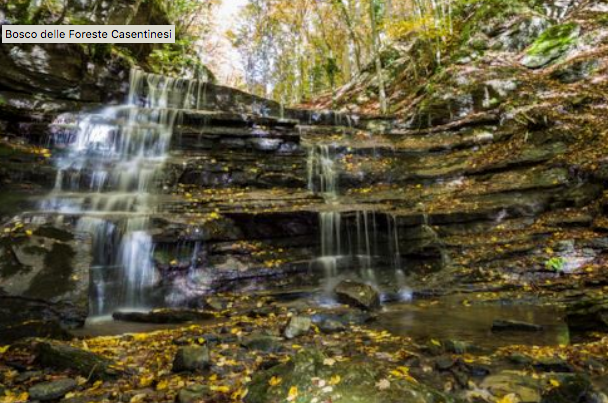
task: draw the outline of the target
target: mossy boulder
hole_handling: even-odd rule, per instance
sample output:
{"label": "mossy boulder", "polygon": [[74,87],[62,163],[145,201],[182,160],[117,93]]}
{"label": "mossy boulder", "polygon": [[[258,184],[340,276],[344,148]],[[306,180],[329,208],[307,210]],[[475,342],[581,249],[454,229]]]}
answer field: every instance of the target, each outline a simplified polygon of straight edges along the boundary
{"label": "mossy boulder", "polygon": [[533,69],[541,68],[562,57],[576,45],[582,28],[576,23],[566,23],[568,24],[556,25],[544,31],[535,42],[531,45],[521,63],[527,67]]}
{"label": "mossy boulder", "polygon": [[291,396],[290,401],[297,403],[316,401],[331,401],[335,403],[428,403],[455,402],[454,398],[433,390],[421,384],[404,379],[392,379],[388,383],[389,369],[366,362],[349,361],[341,362],[327,361],[325,356],[317,350],[304,350],[287,362],[256,374],[249,386],[249,392],[245,398],[245,403],[265,403],[284,402]]}

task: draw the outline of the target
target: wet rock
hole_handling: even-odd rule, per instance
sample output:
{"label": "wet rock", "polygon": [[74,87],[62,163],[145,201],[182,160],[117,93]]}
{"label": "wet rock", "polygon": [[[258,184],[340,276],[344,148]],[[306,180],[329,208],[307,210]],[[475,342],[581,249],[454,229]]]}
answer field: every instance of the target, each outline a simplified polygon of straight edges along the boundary
{"label": "wet rock", "polygon": [[372,310],[380,308],[380,297],[378,291],[371,286],[364,283],[349,280],[345,280],[339,284],[334,290],[335,293],[339,302],[362,309],[368,310]]}
{"label": "wet rock", "polygon": [[541,403],[562,403],[585,402],[592,401],[588,398],[593,394],[593,389],[590,381],[586,376],[579,375],[562,378],[560,385],[544,393],[543,392]]}
{"label": "wet rock", "polygon": [[208,312],[193,310],[163,309],[161,310],[155,310],[147,313],[139,312],[115,312],[112,316],[114,320],[121,321],[141,323],[170,324],[185,323],[195,321],[203,321],[216,318],[214,314]]}
{"label": "wet rock", "polygon": [[509,320],[494,320],[492,327],[492,331],[495,332],[511,331],[526,332],[536,332],[544,330],[542,326],[526,322]]}
{"label": "wet rock", "polygon": [[174,358],[172,370],[174,372],[198,372],[203,371],[209,368],[211,364],[209,349],[205,346],[190,346],[179,348]]}
{"label": "wet rock", "polygon": [[268,353],[274,353],[279,351],[282,347],[281,342],[281,338],[276,337],[267,335],[259,334],[255,334],[248,337],[243,338],[241,344],[245,347],[250,350],[256,350]]}
{"label": "wet rock", "polygon": [[64,379],[56,381],[41,383],[32,387],[27,391],[31,400],[35,400],[46,401],[59,399],[77,387],[77,382],[72,379]]}
{"label": "wet rock", "polygon": [[322,333],[328,334],[342,332],[346,330],[346,326],[342,323],[336,320],[331,319],[327,319],[318,323],[317,326]]}
{"label": "wet rock", "polygon": [[[386,367],[377,366],[369,362],[338,362],[331,366],[324,364],[326,356],[315,350],[305,350],[300,352],[289,362],[274,366],[267,370],[256,373],[248,386],[249,392],[244,399],[246,403],[267,403],[284,402],[288,400],[290,390],[297,390],[298,395],[297,401],[307,402],[314,401],[331,401],[336,403],[372,402],[395,403],[410,402],[408,403],[454,402],[455,398],[443,394],[425,386],[402,379],[391,379],[390,383],[387,388],[378,388],[375,383],[385,375]],[[315,383],[314,379],[329,380],[338,376],[340,381],[332,385],[325,383],[322,387]],[[274,377],[283,379],[279,385],[271,386],[270,380]]]}
{"label": "wet rock", "polygon": [[300,336],[304,335],[311,329],[312,321],[309,317],[295,316],[290,319],[290,320],[284,332],[284,336],[288,339],[293,339]]}
{"label": "wet rock", "polygon": [[542,390],[539,379],[538,381],[522,372],[512,371],[503,371],[498,374],[491,375],[484,379],[480,386],[483,389],[487,389],[496,396],[501,397],[511,394],[515,394],[521,403],[536,403],[540,402],[541,398],[540,390]]}
{"label": "wet rock", "polygon": [[63,370],[70,370],[78,372],[81,376],[96,380],[113,380],[122,374],[117,368],[116,363],[91,352],[64,345],[52,344],[43,342],[35,346],[37,362],[44,367],[48,367]]}
{"label": "wet rock", "polygon": [[205,400],[205,398],[209,396],[210,390],[208,386],[202,385],[194,385],[180,390],[178,394],[176,399],[177,403],[198,403]]}

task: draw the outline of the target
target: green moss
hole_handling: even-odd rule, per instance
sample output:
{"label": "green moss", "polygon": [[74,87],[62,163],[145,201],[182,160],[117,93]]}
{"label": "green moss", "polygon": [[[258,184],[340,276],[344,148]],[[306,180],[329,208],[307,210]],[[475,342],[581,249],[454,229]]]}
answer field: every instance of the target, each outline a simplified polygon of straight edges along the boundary
{"label": "green moss", "polygon": [[562,52],[566,50],[575,43],[579,30],[579,25],[575,23],[567,23],[569,24],[557,25],[552,27],[543,32],[537,40],[532,45],[526,53],[530,56],[544,56],[556,52]]}

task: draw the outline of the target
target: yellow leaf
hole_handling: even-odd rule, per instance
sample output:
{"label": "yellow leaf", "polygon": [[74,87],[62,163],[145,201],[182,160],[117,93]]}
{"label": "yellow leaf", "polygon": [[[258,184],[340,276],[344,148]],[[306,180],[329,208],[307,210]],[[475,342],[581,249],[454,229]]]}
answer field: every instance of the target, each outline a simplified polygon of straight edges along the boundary
{"label": "yellow leaf", "polygon": [[205,344],[206,341],[205,338],[201,337],[199,338],[198,339],[198,343],[201,344]]}
{"label": "yellow leaf", "polygon": [[434,339],[432,339],[431,342],[433,345],[438,346],[440,347],[441,345],[442,344],[438,341]]}
{"label": "yellow leaf", "polygon": [[292,401],[296,399],[298,396],[298,388],[295,386],[293,386],[289,389],[287,401]]}
{"label": "yellow leaf", "polygon": [[339,375],[335,375],[333,376],[332,376],[329,382],[332,385],[336,385],[340,383],[341,381],[341,377]]}
{"label": "yellow leaf", "polygon": [[560,382],[554,379],[550,379],[550,381],[549,381],[552,386],[556,388],[560,386]]}
{"label": "yellow leaf", "polygon": [[167,380],[163,380],[158,383],[156,387],[157,390],[163,390],[168,388],[169,384]]}
{"label": "yellow leaf", "polygon": [[5,346],[0,346],[0,354],[2,354],[6,352],[7,352],[10,347],[9,345]]}
{"label": "yellow leaf", "polygon": [[27,236],[31,236],[33,235],[33,231],[31,230],[26,230],[25,232]]}
{"label": "yellow leaf", "polygon": [[228,393],[230,390],[231,389],[227,386],[221,385],[219,386],[211,386],[210,390],[215,391],[221,393]]}
{"label": "yellow leaf", "polygon": [[274,387],[279,385],[282,383],[282,379],[279,377],[273,376],[269,381],[269,385]]}
{"label": "yellow leaf", "polygon": [[519,400],[515,394],[510,394],[498,399],[496,403],[519,403]]}

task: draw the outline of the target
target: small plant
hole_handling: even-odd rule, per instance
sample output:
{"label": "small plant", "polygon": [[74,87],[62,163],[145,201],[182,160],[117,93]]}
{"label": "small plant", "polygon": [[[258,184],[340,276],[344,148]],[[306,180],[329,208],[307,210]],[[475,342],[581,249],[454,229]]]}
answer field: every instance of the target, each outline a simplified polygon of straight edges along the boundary
{"label": "small plant", "polygon": [[553,257],[551,258],[545,262],[545,265],[546,269],[556,272],[562,272],[564,269],[566,261],[563,257]]}

